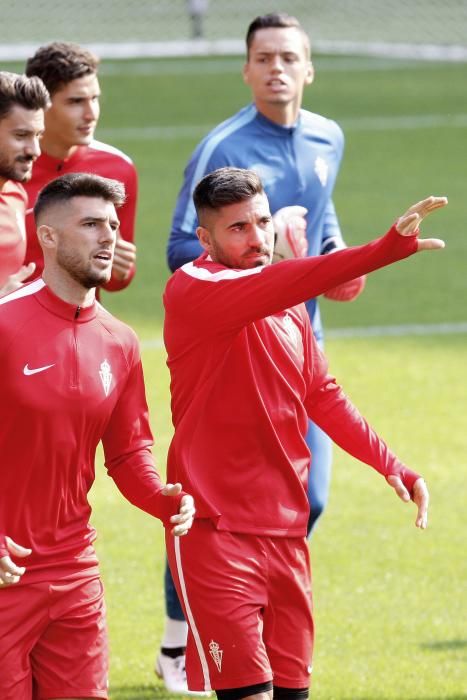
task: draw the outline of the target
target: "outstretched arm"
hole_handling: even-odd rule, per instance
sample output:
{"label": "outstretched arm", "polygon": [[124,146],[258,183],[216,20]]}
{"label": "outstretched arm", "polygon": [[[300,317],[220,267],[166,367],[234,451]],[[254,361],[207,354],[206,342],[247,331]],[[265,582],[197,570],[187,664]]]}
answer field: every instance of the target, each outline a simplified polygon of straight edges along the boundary
{"label": "outstretched arm", "polygon": [[[398,220],[396,227],[402,235],[412,235],[416,233],[422,221],[430,212],[447,204],[447,199],[444,197],[430,197],[414,205]],[[364,275],[337,286],[327,291],[324,295],[327,298],[336,301],[352,301],[360,295],[365,286],[366,280],[366,276]],[[444,247],[444,243],[438,239],[427,239],[425,240],[419,240],[419,245],[418,250],[424,250],[435,249]],[[329,249],[329,252],[335,252],[339,248]]]}
{"label": "outstretched arm", "polygon": [[426,485],[422,477],[405,466],[371,427],[332,378],[327,376],[319,388],[308,397],[308,415],[339,446],[354,457],[369,465],[385,477],[387,483],[391,486],[402,501],[407,502],[413,500],[417,506],[416,527],[426,529],[429,497]]}
{"label": "outstretched arm", "polygon": [[[273,217],[276,239],[274,249],[273,263],[287,259],[304,257],[307,252],[308,244],[306,236],[306,218],[307,210],[300,206],[289,206],[278,210]],[[396,228],[401,235],[408,236],[416,234],[424,218],[433,211],[447,205],[448,201],[446,197],[437,197],[431,196],[411,206],[396,222]],[[350,301],[354,299],[363,291],[365,284],[365,275],[341,284],[327,291],[325,296],[330,299],[340,301]],[[418,239],[418,251],[444,248],[444,243],[438,239]],[[328,240],[322,254],[333,253],[346,248],[345,244],[341,238]]]}
{"label": "outstretched arm", "polygon": [[224,267],[188,265],[183,267],[183,273],[175,275],[169,280],[164,296],[167,317],[176,318],[179,326],[183,320],[190,325],[195,318],[197,327],[205,332],[218,333],[235,330],[245,325],[315,297],[338,285],[407,257],[421,250],[444,248],[444,242],[437,239],[418,239],[420,222],[432,211],[447,204],[447,198],[430,197],[414,205],[393,225],[386,235],[363,246],[347,248],[332,254],[286,260],[277,264],[245,270],[235,270]]}
{"label": "outstretched arm", "polygon": [[308,325],[305,330],[306,354],[306,373],[308,377],[308,387],[305,405],[309,417],[339,446],[354,457],[371,466],[383,476],[402,501],[407,502],[413,500],[417,506],[416,527],[426,529],[429,495],[425,482],[420,475],[406,467],[389,448],[368,423],[349,399],[333,377],[328,374],[327,360],[319,348]]}

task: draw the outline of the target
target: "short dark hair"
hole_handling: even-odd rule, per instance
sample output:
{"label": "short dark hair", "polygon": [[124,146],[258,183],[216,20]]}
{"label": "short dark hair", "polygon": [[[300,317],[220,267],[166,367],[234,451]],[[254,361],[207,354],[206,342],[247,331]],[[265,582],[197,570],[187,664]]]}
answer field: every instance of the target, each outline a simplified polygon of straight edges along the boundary
{"label": "short dark hair", "polygon": [[193,194],[193,199],[198,216],[204,210],[217,210],[228,205],[244,201],[258,194],[264,193],[264,189],[260,178],[254,171],[232,167],[224,167],[215,170],[204,177],[197,185]]}
{"label": "short dark hair", "polygon": [[34,209],[34,216],[37,223],[41,214],[48,208],[58,203],[68,202],[76,197],[100,198],[112,203],[118,208],[125,202],[125,189],[123,184],[119,181],[87,173],[69,173],[50,181],[39,193]]}
{"label": "short dark hair", "polygon": [[77,44],[70,42],[53,42],[39,48],[32,57],[27,60],[25,73],[29,76],[37,76],[42,79],[47,88],[52,95],[64,85],[74,80],[88,75],[97,73],[99,58],[93,53]]}
{"label": "short dark hair", "polygon": [[36,77],[31,78],[11,72],[0,71],[0,120],[4,119],[15,105],[22,107],[29,110],[35,110],[46,109],[50,103],[49,93],[41,80]]}
{"label": "short dark hair", "polygon": [[288,28],[290,27],[298,29],[303,36],[308,53],[310,50],[310,40],[308,35],[301,25],[298,19],[295,17],[282,12],[275,12],[256,17],[249,25],[246,36],[246,40],[247,56],[249,56],[250,49],[256,32],[261,29],[274,28]]}

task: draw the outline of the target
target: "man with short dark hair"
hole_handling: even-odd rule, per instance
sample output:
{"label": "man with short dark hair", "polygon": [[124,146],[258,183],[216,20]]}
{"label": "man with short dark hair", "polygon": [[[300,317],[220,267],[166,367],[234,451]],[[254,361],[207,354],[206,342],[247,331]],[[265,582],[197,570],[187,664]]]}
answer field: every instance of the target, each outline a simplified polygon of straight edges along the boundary
{"label": "man with short dark hair", "polygon": [[40,154],[39,142],[44,129],[44,111],[49,103],[49,95],[41,80],[7,72],[0,72],[0,296],[19,287],[22,283],[34,270],[34,265],[24,266],[26,246],[25,220],[27,197],[23,186],[31,177],[33,163]]}
{"label": "man with short dark hair", "polygon": [[124,202],[124,188],[120,182],[86,174],[68,174],[50,182],[41,192],[35,206],[38,238],[44,254],[43,276],[0,300],[0,360],[2,365],[0,415],[0,605],[0,697],[5,700],[108,698],[108,661],[104,598],[94,546],[95,532],[91,526],[88,493],[94,481],[94,463],[97,444],[102,441],[107,471],[127,500],[162,521],[174,536],[185,535],[191,526],[194,510],[192,497],[181,492],[181,484],[163,486],[155,469],[151,449],[152,443],[138,342],[134,332],[95,301],[95,288],[107,282],[111,274],[114,247],[119,225],[117,210]]}
{"label": "man with short dark hair", "polygon": [[[229,166],[253,169],[260,175],[270,203],[277,238],[273,261],[295,256],[328,254],[345,247],[332,198],[344,146],[344,136],[338,124],[332,120],[301,108],[304,90],[314,82],[314,69],[311,59],[310,40],[297,18],[284,13],[275,12],[257,17],[249,25],[246,36],[246,60],[243,70],[243,79],[251,89],[253,102],[213,129],[200,143],[192,154],[185,170],[183,183],[176,204],[167,251],[169,267],[172,271],[201,254],[201,247],[196,234],[197,218],[192,196],[196,184],[204,175],[220,167]],[[314,458],[308,486],[310,513],[308,528],[310,533],[324,509],[328,496],[332,457],[331,440],[310,420],[306,440]],[[167,654],[183,654],[185,622],[168,573],[165,584],[167,607],[167,618],[161,653],[156,664],[168,679],[173,663],[167,658]],[[338,301],[352,301],[362,292],[365,282],[363,275],[326,292],[325,297]],[[319,307],[316,299],[308,299],[306,304],[315,335],[322,348],[324,340]]]}
{"label": "man with short dark hair", "polygon": [[42,253],[36,235],[32,211],[38,193],[50,180],[69,172],[85,172],[116,179],[125,184],[126,200],[119,213],[120,227],[117,239],[111,279],[103,286],[108,291],[118,291],[129,285],[135,273],[136,248],[134,244],[137,194],[137,177],[136,170],[130,158],[120,150],[93,139],[100,112],[99,102],[100,88],[97,74],[99,59],[91,52],[76,44],[68,42],[54,42],[39,48],[26,64],[26,75],[40,77],[49,90],[51,97],[51,106],[45,116],[45,130],[41,146],[42,154],[35,164],[32,177],[27,187],[30,208],[26,221],[28,243],[26,261],[35,263],[39,274],[43,268]]}
{"label": "man with short dark hair", "polygon": [[175,431],[168,454],[168,479],[181,480],[197,501],[197,514],[189,539],[166,542],[170,566],[190,629],[186,656],[189,688],[197,691],[215,689],[219,700],[303,700],[308,697],[313,636],[306,529],[309,513],[307,492],[310,452],[305,440],[308,419],[314,420],[340,447],[380,472],[403,501],[414,500],[417,506],[416,527],[426,528],[429,493],[422,478],[399,461],[350,402],[327,369],[327,363],[313,335],[304,301],[354,278],[418,252],[443,247],[442,241],[418,239],[419,224],[430,212],[448,203],[445,198],[430,197],[410,208],[383,237],[361,247],[339,251],[332,255],[289,260],[271,266],[275,233],[269,203],[256,173],[234,168],[221,168],[204,177],[195,188],[194,199],[199,225],[196,231],[205,254],[177,270],[167,284],[163,299],[166,311],[164,334],[171,376],[172,416]]}

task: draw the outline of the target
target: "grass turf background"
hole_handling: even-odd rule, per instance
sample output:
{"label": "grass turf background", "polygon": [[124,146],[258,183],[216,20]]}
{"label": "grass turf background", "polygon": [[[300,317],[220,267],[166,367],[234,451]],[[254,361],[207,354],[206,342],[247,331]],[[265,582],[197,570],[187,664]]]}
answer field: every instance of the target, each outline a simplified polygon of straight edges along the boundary
{"label": "grass turf background", "polygon": [[[430,529],[422,534],[413,527],[414,509],[399,502],[378,476],[336,450],[330,505],[311,543],[317,631],[313,696],[318,700],[393,698],[428,700],[467,697],[466,636],[465,489],[464,469],[466,449],[464,408],[465,336],[357,339],[328,341],[331,366],[357,404],[404,459],[425,474],[433,493]],[[305,96],[305,107],[338,120],[346,133],[346,151],[334,198],[347,242],[358,244],[384,232],[399,213],[427,194],[448,194],[450,206],[426,222],[423,233],[447,238],[447,250],[414,258],[373,276],[364,295],[352,305],[323,303],[326,327],[403,323],[436,323],[465,320],[466,203],[464,146],[467,134],[466,66],[320,57],[316,59],[316,80]],[[248,101],[249,95],[239,76],[241,62],[234,58],[113,63],[102,72],[103,102],[100,137],[121,147],[133,157],[140,172],[141,190],[138,224],[139,271],[133,285],[124,293],[106,297],[107,306],[136,326],[143,338],[158,338],[162,321],[161,294],[167,275],[165,248],[173,207],[186,160],[201,136]],[[95,493],[95,521],[100,532],[99,551],[107,587],[112,645],[112,699],[133,700],[168,696],[153,677],[152,667],[164,616],[162,589],[163,549],[160,526],[127,505],[106,478],[100,478]],[[164,352],[156,349],[144,351],[144,362],[156,436],[158,461],[162,467],[171,432]]]}
{"label": "grass turf background", "polygon": [[[379,476],[336,449],[330,505],[311,542],[317,631],[313,695],[316,700],[365,700],[402,698],[406,700],[467,699],[467,667],[465,521],[465,460],[467,444],[465,428],[465,335],[371,338],[327,341],[331,367],[363,412],[405,461],[425,474],[432,492],[431,526],[424,534],[413,528],[414,508],[400,503]],[[358,244],[382,233],[407,206],[428,194],[448,194],[450,206],[428,220],[423,233],[446,238],[448,248],[442,253],[425,254],[373,275],[362,298],[352,304],[322,303],[326,328],[405,323],[440,323],[466,320],[466,198],[465,149],[467,134],[467,67],[462,64],[426,64],[374,59],[316,57],[316,83],[306,92],[305,107],[341,122],[346,135],[346,153],[334,197],[347,243]],[[98,137],[124,149],[134,160],[141,176],[137,234],[138,274],[128,291],[103,297],[105,305],[136,328],[143,339],[160,339],[162,318],[161,294],[167,275],[165,248],[172,212],[186,159],[199,139],[211,126],[232,114],[250,99],[240,77],[240,60],[218,59],[104,62],[101,73],[103,100]],[[169,697],[151,672],[164,617],[162,589],[163,544],[160,526],[125,502],[100,466],[93,494],[94,522],[99,532],[98,547],[107,593],[111,639],[111,700],[145,700]],[[143,353],[159,465],[162,469],[171,432],[164,350],[153,348]]]}

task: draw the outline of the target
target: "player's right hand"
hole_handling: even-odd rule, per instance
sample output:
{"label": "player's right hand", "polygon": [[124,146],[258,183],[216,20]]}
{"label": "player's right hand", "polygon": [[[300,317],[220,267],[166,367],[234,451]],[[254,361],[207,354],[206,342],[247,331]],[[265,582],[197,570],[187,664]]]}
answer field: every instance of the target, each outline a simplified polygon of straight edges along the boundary
{"label": "player's right hand", "polygon": [[18,583],[21,577],[25,572],[25,567],[20,567],[15,564],[9,555],[22,558],[30,555],[33,551],[16,543],[9,537],[4,535],[0,535],[0,551],[8,553],[0,558],[0,587],[2,587]]}
{"label": "player's right hand", "polygon": [[[396,221],[396,229],[400,235],[407,236],[417,235],[421,222],[434,210],[447,206],[448,202],[447,197],[439,197],[431,196],[414,204]],[[444,241],[437,239],[418,239],[418,251],[441,249],[445,247]]]}

